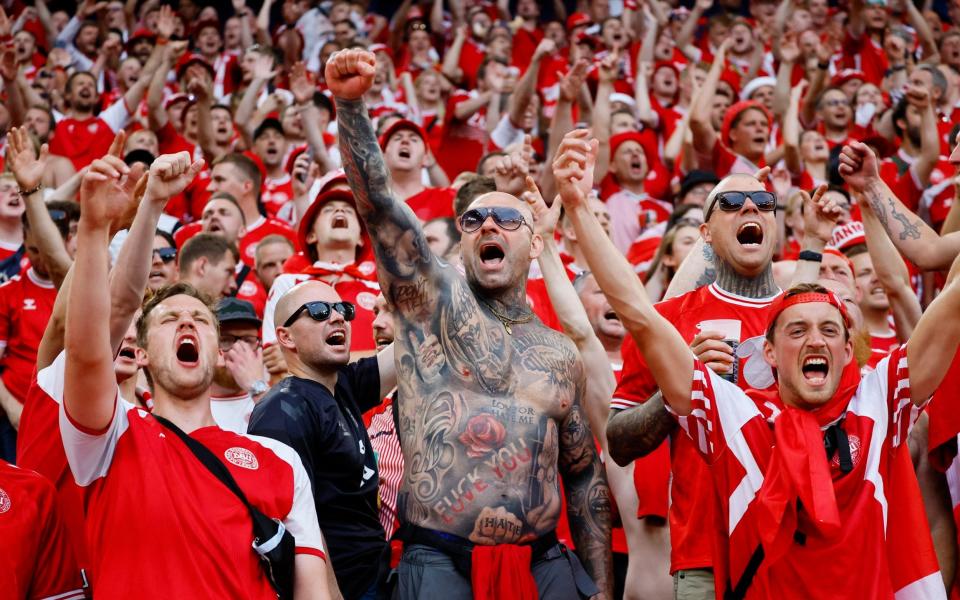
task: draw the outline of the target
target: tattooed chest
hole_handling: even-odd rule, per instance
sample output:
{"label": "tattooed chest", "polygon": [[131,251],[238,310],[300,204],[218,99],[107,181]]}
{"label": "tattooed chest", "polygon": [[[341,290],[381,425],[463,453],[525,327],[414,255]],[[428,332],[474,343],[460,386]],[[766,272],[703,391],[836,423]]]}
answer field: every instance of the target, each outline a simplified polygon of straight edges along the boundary
{"label": "tattooed chest", "polygon": [[559,434],[556,422],[538,405],[504,399],[483,398],[459,393],[441,392],[427,402],[412,402],[400,409],[401,435],[405,460],[405,473],[401,495],[401,512],[407,521],[423,526],[451,532],[479,543],[511,543],[536,536],[554,526],[560,507],[557,473]]}

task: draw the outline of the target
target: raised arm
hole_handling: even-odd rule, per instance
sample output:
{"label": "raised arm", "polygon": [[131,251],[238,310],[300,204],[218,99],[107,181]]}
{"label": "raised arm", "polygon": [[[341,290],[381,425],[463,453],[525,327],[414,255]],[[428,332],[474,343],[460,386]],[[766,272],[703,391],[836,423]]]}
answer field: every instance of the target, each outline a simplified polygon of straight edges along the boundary
{"label": "raised arm", "polygon": [[719,138],[711,123],[712,100],[716,92],[716,88],[725,64],[725,55],[732,43],[733,38],[727,38],[722,43],[715,56],[713,63],[694,103],[691,107],[690,127],[693,135],[693,144],[701,164],[711,157]]}
{"label": "raised arm", "polygon": [[81,427],[97,432],[105,430],[111,422],[117,400],[110,331],[107,319],[90,317],[109,314],[111,301],[109,295],[102,292],[109,286],[108,275],[110,230],[113,216],[126,212],[141,170],[137,165],[133,171],[116,156],[110,154],[93,162],[81,185],[82,212],[77,233],[78,245],[75,257],[74,278],[84,284],[71,286],[68,301],[65,337],[66,361],[65,369],[64,408],[72,420]]}
{"label": "raised arm", "polygon": [[[821,254],[832,237],[832,233],[841,214],[841,209],[831,200],[826,200],[824,196],[827,189],[827,185],[823,184],[816,189],[812,198],[806,191],[800,190],[803,206],[804,230],[804,241],[802,250],[806,250]],[[804,283],[816,283],[819,277],[821,261],[798,260],[796,270],[791,281],[791,287]]]}
{"label": "raised arm", "polygon": [[624,325],[634,338],[667,402],[678,414],[689,414],[693,372],[693,363],[691,351],[674,327],[655,310],[632,267],[605,234],[600,224],[587,205],[586,199],[592,181],[597,142],[588,138],[588,132],[580,130],[566,135],[553,165],[561,197],[596,280]]}
{"label": "raised arm", "polygon": [[595,333],[580,299],[565,271],[554,236],[561,205],[559,199],[555,199],[552,206],[548,208],[542,198],[532,178],[528,176],[526,180],[526,190],[521,196],[533,209],[536,230],[544,239],[544,249],[537,259],[541,269],[551,303],[564,331],[575,343],[583,361],[587,383],[584,396],[584,406],[593,434],[598,440],[603,451],[607,453],[608,447],[605,432],[610,403],[616,383],[606,351]]}
{"label": "raised arm", "polygon": [[529,66],[517,83],[508,101],[508,115],[513,125],[522,123],[524,115],[534,93],[537,80],[543,58],[556,51],[556,46],[553,41],[545,37],[537,46]]}
{"label": "raised arm", "polygon": [[592,115],[592,126],[593,134],[598,141],[599,146],[595,168],[595,176],[597,180],[602,180],[608,170],[611,159],[610,144],[610,125],[611,121],[610,106],[610,96],[615,90],[614,85],[619,69],[619,55],[617,51],[613,51],[605,57],[598,67],[598,74],[599,78],[595,100],[595,109]]}
{"label": "raised arm", "polygon": [[863,194],[877,218],[897,248],[906,258],[925,271],[947,270],[960,252],[960,231],[940,236],[921,219],[906,207],[879,176],[877,159],[870,149],[860,142],[853,142],[841,152],[841,173],[852,191]]}
{"label": "raised arm", "polygon": [[784,162],[792,177],[799,176],[803,170],[803,165],[800,153],[800,136],[799,105],[806,83],[805,79],[791,89],[783,121]]}
{"label": "raised arm", "polygon": [[938,162],[940,151],[940,145],[936,114],[929,91],[923,88],[914,86],[908,84],[905,93],[908,103],[913,104],[922,114],[921,127],[921,142],[920,155],[911,167],[924,188],[930,184],[930,174]]}
{"label": "raised arm", "polygon": [[858,195],[867,246],[875,272],[888,297],[899,341],[904,344],[910,337],[922,314],[922,308],[918,299],[912,288],[908,269],[902,258],[863,195]]}
{"label": "raised arm", "polygon": [[[559,85],[559,97],[549,129],[545,163],[549,164],[555,155],[564,134],[574,129],[572,107],[584,85],[588,64],[586,59],[581,59],[576,62],[567,74],[561,78]],[[548,197],[554,197],[556,188],[552,170],[543,168],[540,179],[541,192]]]}
{"label": "raised arm", "polygon": [[398,294],[408,295],[424,287],[426,281],[439,275],[440,266],[430,251],[418,219],[407,205],[394,197],[390,189],[389,175],[362,97],[372,84],[375,67],[374,54],[361,50],[348,50],[337,53],[328,61],[325,74],[327,82],[336,99],[340,149],[345,172],[356,199],[359,216],[363,219],[371,235],[379,266],[378,273],[382,287],[392,305],[408,317],[412,305],[408,298],[398,298]]}

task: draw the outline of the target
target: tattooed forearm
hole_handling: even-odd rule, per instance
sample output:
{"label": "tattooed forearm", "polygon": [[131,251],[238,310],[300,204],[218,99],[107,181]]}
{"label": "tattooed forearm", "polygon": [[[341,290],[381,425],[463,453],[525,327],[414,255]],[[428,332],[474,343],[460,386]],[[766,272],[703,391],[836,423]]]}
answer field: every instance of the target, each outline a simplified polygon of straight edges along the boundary
{"label": "tattooed forearm", "polygon": [[341,154],[348,181],[356,199],[358,211],[373,239],[380,267],[393,277],[408,278],[418,271],[433,263],[433,258],[421,229],[418,219],[405,203],[396,200],[391,192],[389,175],[363,100],[356,101],[337,99],[337,116]]}
{"label": "tattooed forearm", "polygon": [[919,226],[920,226],[919,220],[911,221],[907,215],[898,211],[896,207],[896,203],[893,198],[887,197],[890,208],[891,216],[902,224],[902,230],[899,235],[901,240],[914,239],[919,239],[921,235]]}
{"label": "tattooed forearm", "polygon": [[609,488],[606,481],[602,465],[595,451],[591,449],[592,459],[586,468],[577,473],[571,473],[561,469],[562,479],[566,495],[568,519],[572,536],[579,556],[584,563],[586,569],[601,590],[610,598],[613,590],[611,543],[611,530],[612,512]]}
{"label": "tattooed forearm", "polygon": [[676,422],[666,410],[661,394],[658,392],[642,405],[623,410],[611,411],[606,430],[610,455],[618,465],[623,466],[654,451],[677,427]]}
{"label": "tattooed forearm", "polygon": [[[894,197],[881,189],[868,188],[864,193],[872,209],[888,234],[892,237],[896,234],[901,241],[912,240],[920,240],[923,233],[924,223],[918,218],[911,219],[912,213],[904,207],[902,211],[897,206],[901,203]],[[894,232],[891,219],[899,222],[901,226],[899,231]]]}

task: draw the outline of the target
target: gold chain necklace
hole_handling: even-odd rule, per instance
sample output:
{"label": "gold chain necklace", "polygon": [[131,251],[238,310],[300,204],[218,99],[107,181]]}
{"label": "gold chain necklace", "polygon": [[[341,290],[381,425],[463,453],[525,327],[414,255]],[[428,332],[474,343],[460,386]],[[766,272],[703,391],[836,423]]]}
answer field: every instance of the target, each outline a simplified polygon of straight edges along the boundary
{"label": "gold chain necklace", "polygon": [[520,318],[514,319],[502,314],[486,301],[481,299],[481,301],[503,325],[508,335],[512,335],[512,325],[529,323],[535,316],[532,311]]}

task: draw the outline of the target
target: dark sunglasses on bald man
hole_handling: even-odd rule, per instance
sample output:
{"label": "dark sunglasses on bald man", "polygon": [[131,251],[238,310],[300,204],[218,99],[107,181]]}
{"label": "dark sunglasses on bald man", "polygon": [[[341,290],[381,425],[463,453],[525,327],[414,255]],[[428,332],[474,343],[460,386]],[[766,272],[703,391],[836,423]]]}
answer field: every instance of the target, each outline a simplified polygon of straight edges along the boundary
{"label": "dark sunglasses on bald man", "polygon": [[777,197],[773,192],[765,191],[752,191],[748,192],[740,191],[728,191],[717,193],[705,216],[705,221],[709,219],[714,209],[719,206],[720,210],[727,212],[735,212],[741,210],[745,203],[749,198],[760,211],[771,212],[775,211],[777,206]]}
{"label": "dark sunglasses on bald man", "polygon": [[525,224],[533,233],[533,228],[525,219],[522,213],[517,209],[509,207],[484,207],[467,210],[460,218],[462,232],[471,233],[478,230],[491,215],[495,223],[499,228],[509,231],[515,231]]}
{"label": "dark sunglasses on bald man", "polygon": [[153,249],[153,255],[157,256],[163,263],[168,263],[176,259],[177,255],[177,249],[173,247],[165,247]]}
{"label": "dark sunglasses on bald man", "polygon": [[329,319],[333,309],[341,314],[346,321],[352,321],[355,317],[355,308],[353,304],[349,302],[339,302],[311,301],[302,305],[284,322],[283,326],[288,327],[298,319],[301,314],[305,311],[316,321],[321,322]]}

